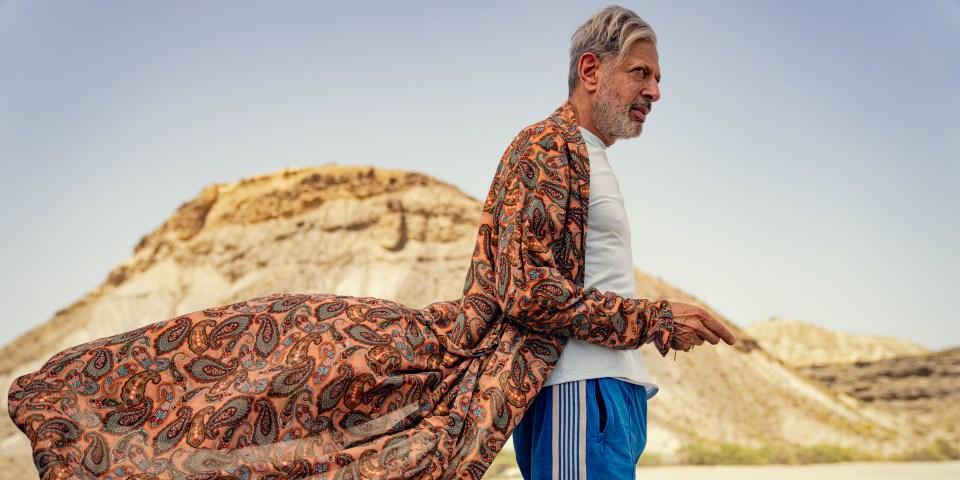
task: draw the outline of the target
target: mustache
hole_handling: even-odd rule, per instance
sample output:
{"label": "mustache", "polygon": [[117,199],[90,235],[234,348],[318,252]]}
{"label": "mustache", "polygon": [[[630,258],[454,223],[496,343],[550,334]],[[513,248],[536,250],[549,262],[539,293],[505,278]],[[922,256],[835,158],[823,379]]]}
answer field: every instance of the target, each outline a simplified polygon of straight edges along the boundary
{"label": "mustache", "polygon": [[643,108],[648,112],[652,111],[652,103],[644,99],[642,100],[636,100],[632,102],[630,108],[635,109]]}

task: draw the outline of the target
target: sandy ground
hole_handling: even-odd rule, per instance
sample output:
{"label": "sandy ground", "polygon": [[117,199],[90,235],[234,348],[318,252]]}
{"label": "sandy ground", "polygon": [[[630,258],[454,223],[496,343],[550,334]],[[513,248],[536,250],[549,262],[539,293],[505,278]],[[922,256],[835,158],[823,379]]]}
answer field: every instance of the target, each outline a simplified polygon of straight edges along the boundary
{"label": "sandy ground", "polygon": [[[960,479],[960,461],[946,462],[888,463],[881,462],[861,463],[827,464],[800,466],[697,466],[645,467],[637,470],[637,479],[702,480],[735,480],[764,479],[787,480],[920,480],[953,480]],[[520,479],[519,470],[513,469],[496,478],[500,480]]]}
{"label": "sandy ground", "polygon": [[[739,480],[762,479],[787,480],[951,480],[960,479],[960,461],[948,462],[908,463],[859,463],[812,465],[808,466],[701,466],[645,467],[637,470],[637,479],[698,480]],[[0,472],[0,479],[23,480],[37,477],[32,465],[26,464],[29,468],[10,470],[7,464]],[[513,468],[496,477],[485,476],[485,480],[521,480],[519,470]],[[0,457],[0,465],[5,464]]]}
{"label": "sandy ground", "polygon": [[715,466],[649,467],[638,470],[637,478],[667,478],[671,480],[704,479],[724,480],[729,479],[824,480],[856,479],[861,480],[951,480],[960,479],[960,462],[887,463],[866,463],[827,464],[800,466]]}

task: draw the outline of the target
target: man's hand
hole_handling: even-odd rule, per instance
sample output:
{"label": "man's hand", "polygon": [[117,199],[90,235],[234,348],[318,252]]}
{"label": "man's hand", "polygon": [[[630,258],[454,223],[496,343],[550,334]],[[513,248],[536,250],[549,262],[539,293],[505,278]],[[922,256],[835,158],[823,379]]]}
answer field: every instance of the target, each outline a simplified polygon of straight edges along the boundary
{"label": "man's hand", "polygon": [[705,310],[699,307],[686,304],[670,302],[674,323],[674,327],[671,348],[677,350],[688,351],[694,347],[701,345],[706,341],[713,345],[717,344],[722,340],[731,346],[736,342],[733,334]]}

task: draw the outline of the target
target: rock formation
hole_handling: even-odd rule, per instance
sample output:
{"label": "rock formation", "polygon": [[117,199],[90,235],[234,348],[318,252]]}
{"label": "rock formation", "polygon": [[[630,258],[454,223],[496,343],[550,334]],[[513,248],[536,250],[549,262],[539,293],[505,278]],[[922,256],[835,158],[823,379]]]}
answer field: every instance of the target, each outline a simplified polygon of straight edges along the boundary
{"label": "rock formation", "polygon": [[910,418],[909,428],[918,436],[941,437],[955,441],[960,440],[960,347],[935,353],[886,359],[873,362],[859,362],[848,365],[824,365],[801,368],[802,372],[838,391],[847,394],[871,406]]}
{"label": "rock formation", "polygon": [[909,436],[929,441],[940,436],[956,443],[960,438],[960,348],[931,353],[930,351],[908,340],[871,335],[860,335],[830,331],[804,322],[780,319],[775,317],[744,329],[771,355],[834,391],[854,398],[873,408],[905,420],[904,427],[909,430]]}

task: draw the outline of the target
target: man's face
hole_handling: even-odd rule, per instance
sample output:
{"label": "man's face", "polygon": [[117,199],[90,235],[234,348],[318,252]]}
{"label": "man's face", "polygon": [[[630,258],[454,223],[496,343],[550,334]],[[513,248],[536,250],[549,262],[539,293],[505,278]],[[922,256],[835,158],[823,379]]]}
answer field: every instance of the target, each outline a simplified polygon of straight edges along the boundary
{"label": "man's face", "polygon": [[659,87],[660,71],[656,46],[649,41],[636,41],[628,50],[622,62],[618,64],[614,63],[616,59],[611,59],[601,64],[600,77],[596,93],[593,100],[593,116],[592,121],[605,141],[611,145],[617,138],[632,138],[640,135],[644,122],[652,107],[652,103],[660,98]]}

